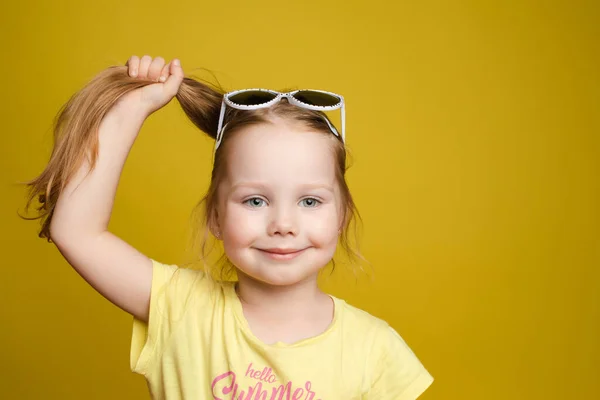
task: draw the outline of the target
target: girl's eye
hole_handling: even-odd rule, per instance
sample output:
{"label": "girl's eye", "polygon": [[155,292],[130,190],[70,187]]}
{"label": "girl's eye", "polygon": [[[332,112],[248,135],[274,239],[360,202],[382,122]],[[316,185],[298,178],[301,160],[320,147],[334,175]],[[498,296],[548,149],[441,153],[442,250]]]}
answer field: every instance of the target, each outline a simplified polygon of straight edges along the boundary
{"label": "girl's eye", "polygon": [[265,202],[263,199],[257,197],[249,199],[243,202],[246,204],[250,206],[250,207],[257,208],[261,207]]}
{"label": "girl's eye", "polygon": [[318,200],[314,198],[306,198],[302,200],[301,199],[301,204],[306,207],[311,208],[313,208],[321,204],[321,201]]}

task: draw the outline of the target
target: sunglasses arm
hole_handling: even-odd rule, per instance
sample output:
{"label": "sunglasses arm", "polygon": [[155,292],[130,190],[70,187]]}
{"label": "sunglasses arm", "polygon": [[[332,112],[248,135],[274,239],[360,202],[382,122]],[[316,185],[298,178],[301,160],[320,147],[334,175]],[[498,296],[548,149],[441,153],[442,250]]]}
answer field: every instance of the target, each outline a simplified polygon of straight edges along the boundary
{"label": "sunglasses arm", "polygon": [[341,126],[342,136],[342,140],[344,144],[346,143],[345,136],[345,104],[343,100],[342,99],[341,114]]}
{"label": "sunglasses arm", "polygon": [[223,134],[223,123],[226,106],[225,100],[223,99],[221,107],[218,125],[217,130],[216,140],[215,147],[215,152],[222,140]]}

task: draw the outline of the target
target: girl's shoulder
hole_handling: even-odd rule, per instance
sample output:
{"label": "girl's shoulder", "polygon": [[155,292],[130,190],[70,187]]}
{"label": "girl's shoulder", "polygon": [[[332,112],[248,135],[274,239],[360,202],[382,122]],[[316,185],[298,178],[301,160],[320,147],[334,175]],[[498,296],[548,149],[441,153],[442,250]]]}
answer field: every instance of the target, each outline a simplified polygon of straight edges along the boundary
{"label": "girl's shoulder", "polygon": [[152,294],[158,298],[164,297],[164,299],[170,306],[175,307],[181,304],[187,304],[189,300],[197,300],[201,298],[212,299],[214,295],[222,294],[227,282],[219,282],[214,280],[205,270],[184,265],[168,264],[151,259],[153,267],[152,288]]}
{"label": "girl's shoulder", "polygon": [[375,398],[387,398],[391,394],[396,398],[417,398],[434,380],[402,336],[389,324],[384,320],[373,315],[366,311],[338,299],[343,315],[343,324],[344,335],[351,339],[352,343],[356,344],[356,350],[365,349],[368,353],[367,370],[375,383],[371,392]]}
{"label": "girl's shoulder", "polygon": [[366,311],[348,303],[344,299],[334,298],[340,315],[344,329],[358,334],[363,337],[376,336],[385,335],[391,328],[389,324],[384,320]]}

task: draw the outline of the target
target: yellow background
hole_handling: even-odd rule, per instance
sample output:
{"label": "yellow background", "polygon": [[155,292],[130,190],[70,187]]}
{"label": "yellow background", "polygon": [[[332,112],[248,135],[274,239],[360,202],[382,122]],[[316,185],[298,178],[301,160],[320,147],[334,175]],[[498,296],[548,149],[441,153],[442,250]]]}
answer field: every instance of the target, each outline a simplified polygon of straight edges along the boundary
{"label": "yellow background", "polygon": [[[349,173],[349,183],[364,219],[363,252],[375,267],[375,280],[356,283],[340,269],[324,288],[394,325],[437,380],[422,399],[600,399],[600,6],[595,1],[297,1],[129,1],[8,1],[0,14],[2,58],[0,243],[3,257],[0,284],[1,399],[147,399],[144,378],[130,373],[128,359],[132,318],[101,297],[74,272],[53,246],[36,237],[37,222],[25,222],[16,216],[23,208],[24,190],[14,183],[33,178],[45,167],[51,147],[50,125],[60,106],[100,70],[112,64],[123,64],[130,54],[181,58],[186,73],[197,67],[213,70],[227,90],[251,87],[325,89],[343,94],[347,102],[347,137],[355,162]],[[208,186],[212,141],[194,129],[175,101],[148,120],[128,159],[118,192],[110,230],[159,261],[177,263],[183,258],[190,211]]]}

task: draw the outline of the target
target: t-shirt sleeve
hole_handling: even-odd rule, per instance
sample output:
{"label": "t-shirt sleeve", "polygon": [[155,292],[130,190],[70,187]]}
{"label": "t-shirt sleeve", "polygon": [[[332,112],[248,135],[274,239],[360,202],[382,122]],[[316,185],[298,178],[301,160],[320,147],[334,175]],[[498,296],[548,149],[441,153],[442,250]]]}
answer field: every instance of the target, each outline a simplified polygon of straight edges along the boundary
{"label": "t-shirt sleeve", "polygon": [[200,271],[181,268],[175,265],[165,264],[152,260],[152,280],[148,323],[134,317],[130,351],[130,367],[133,372],[146,375],[151,368],[156,357],[160,355],[165,344],[174,330],[185,314],[186,306],[195,284],[202,274]]}
{"label": "t-shirt sleeve", "polygon": [[432,384],[433,378],[403,339],[394,329],[387,324],[378,341],[379,358],[371,387],[367,399],[372,400],[415,400]]}

